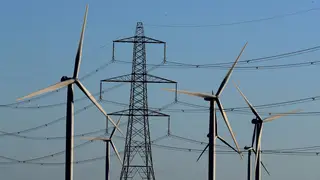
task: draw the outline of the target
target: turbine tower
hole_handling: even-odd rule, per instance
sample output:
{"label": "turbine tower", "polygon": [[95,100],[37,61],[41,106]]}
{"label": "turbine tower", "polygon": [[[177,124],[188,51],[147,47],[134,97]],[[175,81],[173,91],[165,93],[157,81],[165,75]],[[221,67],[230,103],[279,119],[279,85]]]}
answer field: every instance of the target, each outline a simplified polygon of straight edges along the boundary
{"label": "turbine tower", "polygon": [[140,179],[155,180],[155,175],[153,165],[149,124],[149,116],[163,116],[168,117],[168,115],[148,109],[148,104],[147,83],[174,83],[177,87],[177,82],[148,74],[146,64],[146,48],[145,50],[146,43],[159,44],[164,44],[164,61],[165,63],[166,51],[166,43],[162,41],[151,38],[144,35],[143,22],[138,22],[136,28],[135,36],[113,41],[113,60],[114,58],[114,48],[115,43],[134,43],[133,52],[132,73],[103,80],[100,82],[126,82],[131,83],[131,85],[129,109],[111,113],[108,115],[128,116],[128,120],[124,153],[123,162],[120,178],[121,180],[134,179],[139,175]]}

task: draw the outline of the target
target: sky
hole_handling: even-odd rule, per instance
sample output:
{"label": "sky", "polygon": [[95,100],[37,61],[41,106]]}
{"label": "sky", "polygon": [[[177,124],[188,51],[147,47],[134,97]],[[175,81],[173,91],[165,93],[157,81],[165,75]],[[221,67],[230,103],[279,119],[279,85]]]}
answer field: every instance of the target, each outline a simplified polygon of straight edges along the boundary
{"label": "sky", "polygon": [[[112,56],[112,41],[121,38],[134,36],[136,22],[143,22],[146,36],[167,42],[167,61],[174,62],[196,64],[207,64],[234,61],[244,44],[249,42],[240,60],[269,56],[318,46],[320,27],[317,22],[320,10],[312,11],[291,16],[262,21],[233,25],[194,27],[188,26],[225,24],[271,17],[320,7],[319,1],[285,0],[255,1],[251,0],[239,1],[167,1],[115,1],[91,0],[49,1],[31,0],[27,1],[3,0],[0,10],[1,31],[0,35],[1,61],[0,71],[1,95],[0,105],[14,103],[17,98],[60,81],[61,76],[71,76],[86,4],[90,4],[84,42],[83,59],[80,69],[80,78],[110,61]],[[320,86],[315,81],[318,74],[318,66],[314,66],[264,70],[244,70],[236,69],[221,96],[221,101],[226,108],[246,105],[232,83],[236,82],[253,105],[295,100],[319,95]],[[318,146],[319,127],[318,116],[288,116],[265,125],[262,140],[262,149],[280,149],[310,146]],[[23,160],[50,155],[64,150],[64,138],[46,139],[46,137],[63,137],[65,132],[64,120],[58,122],[20,135],[31,137],[41,137],[45,140],[26,139],[13,136],[0,136],[0,156]],[[153,156],[156,179],[207,179],[207,154],[200,161],[196,162],[199,152],[184,152],[158,148],[153,146]],[[65,105],[42,108],[16,108],[0,107],[0,131],[15,132],[45,124],[65,116]],[[228,69],[158,68],[150,73],[154,75],[177,81],[179,89],[204,92],[216,92]],[[317,169],[319,157],[274,155],[263,155],[262,158],[272,175],[262,174],[263,179],[319,179],[320,173]],[[51,180],[64,178],[64,165],[12,164],[0,164],[0,173],[2,178],[15,180],[30,179],[38,180],[43,179]],[[207,142],[208,122],[208,113],[177,113],[170,113],[172,134],[200,141]],[[246,157],[242,162],[236,154],[217,154],[217,179],[246,179]],[[131,73],[131,63],[114,62],[81,82],[93,93],[99,92],[100,80]],[[75,116],[75,134],[82,134],[105,128],[105,118],[94,106]],[[254,116],[250,114],[243,115],[229,112],[228,116],[240,147],[249,145],[253,127],[250,121]],[[74,179],[83,180],[90,178],[104,179],[104,160],[74,165]],[[148,85],[149,107],[161,107],[174,101],[174,94],[160,90],[175,87],[171,85]],[[100,142],[92,142],[75,150],[75,161],[104,156],[104,144]],[[304,62],[318,60],[319,51],[301,55],[252,65],[273,65]],[[128,104],[130,92],[130,83],[103,94],[103,99]],[[66,102],[66,89],[61,90],[38,100],[31,101],[23,106],[41,106]],[[167,134],[167,118],[150,118],[151,140]],[[314,102],[260,110],[264,112],[284,112],[299,108],[306,112],[318,111],[318,101]],[[147,63],[152,64],[160,64],[163,58],[163,45],[147,45]],[[206,146],[179,140],[170,137],[156,143],[163,145],[197,149],[202,149]],[[132,44],[117,44],[115,54],[117,60],[131,62],[132,58]],[[33,163],[64,163],[64,152]],[[120,175],[120,165],[116,158],[111,158],[111,179],[117,179]],[[232,143],[229,132],[218,114],[219,127],[218,131],[223,138]],[[179,101],[205,105],[209,105],[201,99],[179,95]],[[123,110],[123,107],[108,103],[101,103],[108,113]],[[75,109],[81,109],[90,104],[89,100],[75,102]],[[116,145],[121,152],[124,146],[124,138],[114,138]],[[76,146],[86,141],[78,137],[74,139]],[[75,87],[75,99],[84,95]],[[189,107],[177,104],[169,108],[184,109]],[[115,83],[104,83],[103,88],[113,87]],[[102,136],[101,131],[91,136]],[[167,27],[158,25],[168,25],[181,27]],[[126,117],[120,120],[126,122]],[[0,162],[7,161],[0,158]]]}

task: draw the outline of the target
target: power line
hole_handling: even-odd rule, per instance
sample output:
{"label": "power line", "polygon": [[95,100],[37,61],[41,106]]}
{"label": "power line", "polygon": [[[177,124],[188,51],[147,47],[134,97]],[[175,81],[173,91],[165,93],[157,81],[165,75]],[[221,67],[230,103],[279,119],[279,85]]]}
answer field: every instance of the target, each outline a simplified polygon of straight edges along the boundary
{"label": "power line", "polygon": [[[173,112],[190,113],[203,113],[208,111],[209,107],[194,104],[180,101],[175,102],[177,103],[170,103],[170,105],[179,104],[185,105],[191,107],[200,107],[197,109],[168,109],[170,108],[165,109],[164,107],[160,108],[149,108],[161,111],[175,113]],[[320,100],[320,96],[315,96],[311,97],[305,98],[295,100],[273,103],[258,105],[254,106],[258,109],[259,109],[284,106],[298,104],[315,101]],[[15,132],[7,132],[1,131],[5,134],[0,134],[0,137],[7,136],[15,136],[20,134],[29,132],[34,131],[38,129],[44,128],[59,122],[65,119],[65,116],[62,117],[45,124]],[[228,112],[231,112],[241,114],[252,114],[248,111],[244,111],[243,109],[248,109],[248,107],[235,107],[231,108],[225,108],[224,110]],[[320,112],[298,112],[300,113],[290,114],[290,116],[301,116],[320,115]],[[78,114],[92,107],[92,104],[89,105],[76,111],[75,110],[75,114]],[[107,101],[113,103],[123,106],[128,106],[128,104],[111,101]],[[265,112],[261,112],[261,114],[269,115],[273,114],[277,114],[278,113]],[[23,137],[28,139],[27,136],[21,136]],[[102,102],[106,102],[106,100],[102,100]]]}
{"label": "power line", "polygon": [[[262,150],[261,153],[267,155],[275,155],[296,156],[319,156],[320,152],[314,151],[310,152],[290,151],[284,151],[266,150]],[[20,161],[15,159],[9,158],[2,156],[0,156],[0,158],[11,160],[13,161],[8,162],[0,162],[1,165],[25,164],[39,165],[44,166],[44,165],[49,166],[57,166],[66,164],[63,162],[38,162]],[[188,152],[199,153],[203,151],[202,149],[188,148],[173,146],[162,145],[156,144],[152,144],[152,146],[163,149],[175,151],[181,151]],[[82,164],[96,161],[105,159],[105,156],[101,156],[93,158],[76,161],[72,162],[75,164]],[[216,153],[219,154],[232,155],[236,155],[238,154],[233,151],[229,150],[217,150]],[[247,151],[243,151],[242,153],[247,153]],[[115,154],[110,155],[114,157]],[[123,151],[122,151],[118,153],[123,153]]]}
{"label": "power line", "polygon": [[[262,150],[261,152],[262,154],[271,155],[284,155],[289,156],[287,155],[298,156],[318,156],[320,152],[311,152],[287,151],[268,151]],[[169,150],[177,151],[192,152],[199,153],[203,151],[203,149],[185,148],[184,147],[168,146],[163,145],[153,144],[153,146]],[[231,150],[217,150],[216,153],[219,154],[234,155],[238,155],[238,154]],[[247,151],[243,151],[242,153],[247,153]]]}
{"label": "power line", "polygon": [[[62,91],[60,90],[67,88],[65,87],[62,88],[58,90],[46,93],[30,99],[18,102],[11,103],[5,104],[0,105],[0,107],[10,107],[10,106],[22,104],[31,102],[32,101],[38,100],[56,93],[57,92]],[[88,73],[83,76],[84,77],[79,78],[79,80],[84,80],[90,77],[100,71],[104,69],[111,64],[115,62],[112,60],[107,61],[109,62],[103,63],[103,64],[99,66],[95,69]],[[104,45],[100,45],[97,49],[101,49],[106,47],[110,45],[105,44]],[[118,36],[119,39],[122,36]],[[64,103],[59,103],[62,104]]]}
{"label": "power line", "polygon": [[[177,113],[205,113],[209,111],[209,107],[202,105],[198,105],[193,103],[189,103],[178,100],[178,101],[168,104],[166,108],[160,108],[150,107],[150,109],[156,110],[164,112]],[[262,109],[276,107],[281,107],[291,105],[299,104],[316,101],[320,100],[320,96],[315,96],[311,97],[294,100],[280,102],[258,105],[254,106],[258,109]],[[247,114],[252,114],[248,107],[246,106],[242,106],[244,107],[236,107],[226,108],[224,109],[225,111],[230,113]],[[302,116],[319,115],[320,113],[320,112],[299,112],[294,114],[290,114],[290,116]],[[195,109],[172,108],[168,108],[168,107],[176,104],[180,104],[188,107],[195,108]],[[128,104],[119,102],[109,101],[101,99],[102,102],[115,103],[116,105],[123,106],[128,106]],[[285,113],[286,112],[260,112],[260,114],[265,115],[269,115]]]}
{"label": "power line", "polygon": [[[0,164],[6,164],[10,163],[11,164],[18,163],[22,163],[29,164],[27,163],[38,164],[45,164],[43,163],[33,163],[31,162],[41,160],[57,156],[62,154],[66,151],[64,150],[61,151],[57,152],[47,155],[39,157],[29,159],[25,160],[19,160],[3,156],[0,156],[0,158],[12,161],[10,162],[0,162]],[[93,140],[90,140],[75,146],[74,147],[73,149],[77,149],[86,145],[93,142]],[[165,136],[161,136],[152,141],[152,143],[159,141],[168,137],[168,135],[163,135]],[[124,137],[120,136],[113,136],[119,138],[123,140],[124,140]],[[103,134],[106,135],[107,133]],[[175,136],[178,137],[180,136]],[[187,139],[186,137],[185,139]],[[195,143],[195,140],[194,141]]]}
{"label": "power line", "polygon": [[[65,151],[66,150],[62,151],[51,154],[40,157],[24,160],[19,160],[11,158],[4,156],[0,156],[1,159],[9,160],[9,162],[0,162],[0,164],[21,164],[19,163],[28,164],[32,164],[30,163],[37,164],[32,161],[36,161],[46,159],[48,158],[57,156],[63,154]],[[73,149],[75,149],[86,145],[93,142],[94,141],[89,141],[85,142],[76,146],[75,145]]]}
{"label": "power line", "polygon": [[[22,131],[16,132],[13,134],[19,134],[25,132],[29,132],[29,130],[34,130],[34,128],[30,129],[26,131]],[[53,123],[47,123],[47,124],[40,126],[36,127],[36,129],[43,127],[45,127],[52,124]],[[47,156],[45,156],[45,158],[51,156],[51,157],[58,154],[61,154],[61,152],[60,152]],[[39,158],[34,159],[28,160],[27,161],[27,162],[35,160],[39,160]],[[7,134],[11,134],[13,133],[9,133]],[[84,111],[86,108],[85,106]],[[313,100],[315,99],[313,98],[312,98]],[[275,102],[274,104],[276,104]],[[54,122],[56,122],[55,120]],[[26,162],[25,160],[24,162]]]}
{"label": "power line", "polygon": [[[25,136],[16,134],[8,133],[10,132],[0,131],[0,132],[4,134],[2,135],[6,135],[13,136],[19,138],[33,140],[63,140],[67,137],[63,136],[59,136],[47,137],[31,136]],[[97,130],[89,132],[79,134],[72,136],[77,138],[79,137],[82,137],[94,134],[96,134],[101,132],[105,132],[107,130],[105,129],[100,129],[98,130]],[[127,123],[122,123],[117,126],[120,126],[124,125]],[[114,127],[110,127],[107,129],[111,129]]]}
{"label": "power line", "polygon": [[[234,68],[237,70],[262,70],[279,69],[298,68],[303,67],[319,65],[320,61],[308,61],[306,62],[293,63],[281,64],[271,65],[251,66],[238,66]],[[189,69],[193,68],[200,69],[218,69],[223,70],[231,68],[229,66],[221,65],[215,65],[201,64],[197,65],[189,64],[181,64],[169,65],[170,64],[161,66],[161,68],[185,69]],[[114,62],[127,64],[130,62],[117,60],[117,61]],[[156,66],[153,64],[148,64],[148,66]]]}
{"label": "power line", "polygon": [[[65,151],[66,150],[62,151],[47,155],[39,157],[26,160],[19,160],[11,158],[4,156],[0,156],[0,158],[11,161],[9,162],[0,162],[0,164],[27,164],[46,165],[62,165],[66,164],[64,162],[58,163],[52,163],[34,162],[35,161],[42,160],[48,158],[57,156],[63,154]],[[102,157],[89,159],[78,161],[72,162],[76,164],[77,164],[85,162],[89,162],[101,159],[106,156],[104,156]],[[90,140],[88,141],[87,141],[74,147],[73,149],[79,148],[84,146],[90,143],[94,142],[94,140]],[[165,136],[161,136],[152,141],[152,143],[157,142],[167,137],[167,135],[163,135]],[[123,139],[125,139],[124,138],[120,136],[116,136]]]}
{"label": "power line", "polygon": [[[65,119],[65,116],[62,117],[45,124],[31,128],[26,129],[15,132],[10,132],[2,131],[0,130],[0,138],[4,136],[12,136],[25,139],[36,140],[58,140],[65,139],[65,136],[46,137],[40,137],[24,136],[19,134],[30,132],[42,128],[47,127],[50,125],[52,125],[59,122],[60,121]],[[106,129],[101,129],[94,131],[75,135],[72,137],[79,137],[91,134],[95,134],[102,131],[105,131]],[[74,115],[78,114],[88,109],[88,108],[93,106],[93,104],[91,104],[79,110],[75,111]],[[162,109],[166,108],[175,103],[169,103],[169,104],[162,107]],[[118,125],[120,126],[127,124],[125,122],[120,124]],[[114,127],[112,127],[108,128],[109,129]],[[127,107],[127,105],[124,106]],[[121,104],[123,103],[118,103]]]}
{"label": "power line", "polygon": [[[167,61],[167,63],[171,63],[171,65],[162,63],[160,64],[147,64],[152,67],[147,71],[151,71],[160,67],[165,68],[208,68],[225,69],[230,67],[224,66],[233,63],[231,62],[219,63],[209,64],[189,64],[171,61]],[[239,61],[238,64],[245,63],[252,63],[257,62],[274,60],[289,57],[295,56],[320,50],[320,46],[312,47],[295,51],[269,56],[263,57],[244,60]],[[236,67],[237,69],[246,70],[274,69],[300,67],[315,65],[318,65],[320,61],[310,61],[306,62],[286,64],[275,65],[263,66],[250,66]],[[44,94],[25,101],[11,103],[5,104],[0,105],[0,107],[13,108],[49,108],[64,105],[66,102],[61,103],[46,105],[39,106],[35,106],[19,107],[18,105],[31,102],[49,96],[65,88],[62,89]],[[112,60],[99,66],[99,67],[83,76],[80,80],[83,80],[91,76],[115,62],[126,63],[130,63],[132,62],[116,60],[114,61]],[[80,98],[74,101],[82,100],[86,98],[84,97]],[[96,92],[95,96],[99,95]],[[105,94],[105,91],[101,92]]]}
{"label": "power line", "polygon": [[[255,63],[269,61],[281,59],[291,57],[314,52],[320,50],[320,46],[313,46],[315,47],[304,48],[306,49],[301,49],[294,51],[282,53],[274,55],[266,56],[262,57],[254,58],[243,60],[238,61],[237,65],[238,64],[242,64]],[[218,65],[230,65],[234,63],[235,62],[229,61],[231,62],[225,62],[206,64],[202,64],[210,66],[213,65],[213,66]],[[180,65],[191,65],[186,63],[185,63],[170,61],[166,61],[169,63]],[[192,65],[194,65],[195,64],[190,64]]]}
{"label": "power line", "polygon": [[320,146],[307,146],[303,147],[289,148],[281,149],[265,150],[263,151],[276,151],[280,152],[287,151],[294,151],[298,152],[305,151],[316,150],[320,150]]}
{"label": "power line", "polygon": [[[14,108],[18,108],[18,105],[31,102],[32,101],[33,101],[44,98],[61,91],[62,90],[66,88],[67,87],[64,87],[58,90],[46,93],[47,94],[40,95],[31,99],[25,100],[18,102],[11,103],[7,104],[4,104],[0,105],[0,107],[7,107]],[[86,79],[90,77],[101,70],[105,68],[114,62],[112,61],[108,61],[108,62],[101,65],[99,67],[80,78],[80,80],[82,80]],[[52,105],[47,105],[47,107],[60,106],[58,105],[66,104],[64,103],[60,103]],[[83,97],[82,99],[84,99]],[[13,106],[15,107],[12,107]]]}
{"label": "power line", "polygon": [[[41,105],[33,106],[18,106],[19,104],[33,101],[39,99],[49,96],[56,92],[60,91],[62,89],[58,89],[60,90],[50,92],[33,98],[28,100],[13,103],[5,104],[0,105],[0,107],[16,109],[33,109],[46,108],[50,108],[65,105],[66,103],[64,102],[52,104],[45,105],[39,106]],[[94,97],[98,97],[98,95],[103,94],[112,90],[120,87],[124,85],[126,83],[121,83],[119,84],[114,86],[103,90],[100,92],[99,92],[92,94]],[[89,73],[83,77],[87,78],[93,75],[94,74],[100,69],[100,70],[108,66],[110,64],[115,62],[113,61],[109,61],[111,62],[106,63],[90,73]],[[162,63],[158,64],[156,64],[152,67],[148,69],[148,72],[152,71],[158,68],[164,64]],[[80,101],[88,98],[85,96],[79,98],[74,100],[74,102]],[[84,78],[80,78],[80,80],[82,79]],[[17,106],[12,106],[15,105]]]}
{"label": "power line", "polygon": [[[47,137],[39,137],[23,136],[19,134],[30,132],[33,131],[43,128],[44,128],[59,122],[65,119],[66,115],[62,117],[45,124],[38,126],[22,130],[16,132],[12,132],[0,131],[0,138],[6,136],[12,136],[20,138],[28,139],[33,140],[52,140],[65,139],[65,136]],[[78,114],[84,111],[93,106],[93,104],[91,104],[74,112],[74,115]],[[94,134],[103,130],[97,130],[99,131],[95,131],[82,134],[76,135],[73,137],[77,137],[90,134]],[[161,108],[164,109],[176,103],[170,103],[166,105]],[[124,123],[119,124],[122,125],[126,123]],[[126,107],[128,106],[126,105],[125,105]]]}
{"label": "power line", "polygon": [[[31,99],[25,100],[18,102],[11,103],[7,104],[0,104],[0,107],[6,107],[16,105],[22,104],[26,103],[47,97],[66,88],[67,87],[64,87],[60,89],[55,91],[49,92],[45,94],[40,95]],[[84,80],[90,77],[98,72],[102,70],[114,62],[111,60],[107,61],[109,62],[103,63],[103,64],[99,66],[95,69],[88,73],[83,76],[84,77],[79,78],[79,80]],[[93,50],[95,50],[104,48],[111,45],[103,44],[105,45],[100,45],[99,48]]]}
{"label": "power line", "polygon": [[[24,164],[32,165],[51,166],[58,166],[65,165],[65,163],[63,162],[24,162],[19,161],[15,162],[0,162],[0,165],[5,165]],[[261,152],[262,154],[267,155],[274,155],[293,156],[319,156],[319,152],[302,152],[304,153],[298,152],[264,152],[266,153]],[[161,146],[156,145],[156,146],[153,144],[152,146],[159,148],[165,149],[168,150],[180,151],[189,152],[193,152],[198,153],[202,151],[202,149],[192,149],[182,148],[169,146],[159,145]],[[93,158],[76,161],[73,162],[73,164],[82,164],[89,163],[105,159],[105,156],[101,156]],[[225,155],[237,155],[234,151],[229,151],[217,150],[216,154]],[[123,154],[123,150],[118,153]],[[109,156],[115,156],[115,154],[114,153]],[[242,152],[245,154],[248,152]]]}
{"label": "power line", "polygon": [[313,11],[317,11],[320,10],[320,8],[310,8],[312,9],[308,9],[294,12],[285,14],[277,15],[265,18],[253,19],[251,20],[241,21],[229,23],[211,24],[195,25],[163,25],[151,24],[147,24],[145,25],[151,27],[164,28],[200,28],[213,27],[217,27],[228,26],[244,24],[253,23],[271,20],[287,17],[296,15],[303,14]]}
{"label": "power line", "polygon": [[[225,65],[231,65],[233,62],[216,63],[210,64],[190,64],[171,61],[167,61],[168,64],[160,63],[162,64],[149,64],[149,66],[153,66],[147,71],[151,71],[160,67],[167,68],[208,68],[225,69],[230,67]],[[254,63],[258,62],[267,61],[285,58],[313,52],[320,50],[320,46],[315,46],[313,47],[307,48],[275,55],[268,56],[243,60],[242,60],[237,63],[242,64]],[[310,61],[306,62],[299,63],[283,64],[278,65],[260,66],[247,66],[237,67],[235,68],[246,70],[274,69],[286,68],[297,67],[309,66],[314,65],[318,65],[320,61]],[[29,106],[21,107],[17,106],[17,105],[46,97],[58,91],[55,91],[24,101],[0,105],[0,107],[13,108],[27,108],[25,109],[34,108],[49,108],[64,105],[66,102],[53,104],[38,106]],[[81,78],[81,79],[85,79],[91,76],[109,65],[114,62],[130,64],[133,63],[126,61],[117,60],[111,61],[105,63]],[[81,98],[74,100],[76,101],[86,99],[86,96]],[[110,90],[120,87],[120,84],[116,86],[109,89]],[[108,89],[100,93],[104,94]],[[99,93],[95,93],[94,96],[97,96]]]}
{"label": "power line", "polygon": [[[3,136],[11,136],[24,139],[35,140],[61,140],[65,139],[65,136],[46,137],[26,136],[20,135],[21,133],[36,130],[32,128],[33,129],[28,129],[16,132],[10,132],[0,131],[0,139],[2,135]],[[106,129],[101,129],[76,135],[72,136],[74,137],[82,137],[88,135],[99,133],[99,132],[106,131]],[[163,106],[161,109],[164,109],[169,107],[174,104],[176,103],[174,102],[168,104]],[[63,117],[58,119],[53,121],[51,121],[55,123],[58,121],[56,120],[60,121],[60,120],[65,118],[65,116]],[[49,123],[47,123],[46,126],[41,125],[41,127],[39,126],[36,127],[42,128],[43,127],[47,127]],[[124,122],[120,124],[117,126],[121,126],[126,124],[126,122]],[[78,111],[76,111],[75,114],[77,113],[81,113]],[[85,108],[81,110],[85,110],[88,108]],[[114,127],[112,127],[107,128],[110,129]],[[124,106],[127,107],[127,105]],[[28,130],[30,131],[25,131]],[[93,106],[92,104],[91,106]]]}
{"label": "power line", "polygon": [[[65,165],[65,162],[27,162],[21,161],[15,160],[17,161],[5,162],[0,162],[0,165],[6,165],[23,164],[33,165],[50,166],[58,166]],[[83,164],[96,161],[105,159],[107,157],[105,156],[102,156],[98,157],[87,159],[71,162],[74,164]],[[109,156],[115,156],[116,154],[114,153]],[[123,153],[124,152],[120,151],[119,154]]]}
{"label": "power line", "polygon": [[[66,104],[66,102],[61,102],[59,103],[49,104],[45,105],[29,106],[12,106],[11,104],[1,105],[0,106],[1,107],[16,109],[36,109],[51,108],[61,106]],[[117,88],[124,84],[119,84],[112,87],[108,88],[107,88],[102,91],[102,93],[105,93]],[[74,100],[74,102],[78,102],[87,99],[87,97],[85,96],[82,97]],[[98,93],[93,93],[92,96],[97,97],[100,95],[100,92],[96,92]]]}
{"label": "power line", "polygon": [[[65,120],[66,117],[64,116],[60,118],[59,118],[48,123],[43,124],[41,125],[26,129],[14,132],[7,132],[4,134],[0,134],[0,137],[11,135],[15,135],[29,132],[34,131],[39,129],[44,128],[57,123],[63,120]],[[88,109],[94,105],[92,104],[89,105],[74,112],[74,115],[78,114]]]}
{"label": "power line", "polygon": [[[271,61],[286,58],[301,55],[303,54],[315,52],[320,50],[320,46],[315,46],[313,47],[307,48],[289,52],[268,56],[243,60],[239,61],[238,64],[245,64],[263,62],[267,61]],[[234,62],[223,62],[207,64],[193,64],[170,61],[166,60],[167,64],[165,64],[160,68],[207,68],[226,69],[230,68],[230,67],[226,65],[230,65]],[[320,62],[318,61],[310,61],[306,62],[295,63],[285,64],[278,64],[266,66],[237,66],[236,68],[239,70],[248,70],[269,69],[277,69],[284,68],[301,67],[315,65],[316,65]],[[132,62],[120,60],[116,60],[117,63],[128,64]],[[149,66],[155,66],[155,64],[146,64]]]}
{"label": "power line", "polygon": [[[209,107],[204,106],[185,102],[181,101],[177,101],[176,103],[170,103],[170,105],[179,104],[185,105],[191,107],[196,108],[198,109],[168,109],[170,108],[165,109],[164,107],[160,108],[149,108],[165,112],[178,113],[204,113],[208,111]],[[313,96],[311,97],[294,100],[259,105],[254,106],[258,109],[277,107],[298,104],[305,103],[320,100],[320,96]],[[15,136],[20,134],[29,132],[34,131],[38,129],[44,128],[57,123],[65,119],[65,116],[62,117],[45,124],[15,132],[7,132],[1,131],[5,134],[0,134],[0,137],[7,136]],[[224,111],[229,112],[241,114],[252,114],[248,111],[244,110],[249,108],[247,107],[235,107],[231,108],[225,108]],[[290,116],[301,116],[320,115],[320,112],[299,112],[294,114],[290,114]],[[89,105],[84,107],[76,111],[75,110],[75,115],[80,113],[92,107],[92,104]],[[121,106],[128,106],[128,104],[124,103],[102,100],[102,102],[107,102],[120,105]],[[264,112],[260,112],[261,114],[268,115],[276,114],[278,113]],[[21,138],[32,139],[32,137],[28,138],[27,136],[21,136]],[[50,139],[60,139],[57,137],[47,137]],[[34,138],[37,139],[37,137]]]}
{"label": "power line", "polygon": [[[254,107],[261,109],[265,108],[278,107],[282,106],[298,104],[320,100],[320,96],[312,96],[310,97],[293,100],[266,104],[258,105]],[[198,105],[193,103],[189,103],[178,100],[177,102],[173,102],[169,105],[179,104],[194,108],[198,108],[196,110],[180,109],[172,109],[166,108],[165,112],[173,112],[182,111],[186,112],[199,111],[206,111],[210,108],[208,106]],[[101,99],[100,101],[104,103],[108,103],[124,107],[126,107],[129,105],[126,103],[118,102],[114,101]],[[243,109],[249,109],[248,107],[244,106],[242,107],[236,107],[226,108],[223,110],[227,111],[231,111]],[[25,108],[31,108],[29,109],[36,108],[46,108],[50,106],[51,107],[55,105],[60,105],[58,104],[53,104],[49,105],[39,106],[34,106],[22,107]],[[164,107],[151,107],[151,109],[162,111],[163,111]],[[109,91],[118,87],[119,86],[115,86],[104,90],[103,92],[105,92]],[[99,93],[95,93],[96,96]],[[199,108],[203,108],[204,109],[199,109]],[[22,108],[20,107],[19,107],[17,108]]]}
{"label": "power line", "polygon": [[[305,156],[318,156],[320,152],[309,152],[307,151],[314,150],[320,150],[320,146],[307,146],[303,147],[292,148],[280,149],[276,149],[262,150],[261,153],[269,155],[284,155]],[[198,144],[207,144],[204,142],[176,135],[164,135],[152,141],[151,140],[152,146],[164,149],[176,151],[193,152],[199,153],[203,150],[201,149],[187,148],[183,147],[169,146],[157,144],[154,143],[156,142],[166,138],[171,137],[180,140]],[[57,163],[37,162],[33,162],[35,161],[42,160],[47,158],[56,156],[61,154],[65,152],[64,151],[60,151],[55,153],[31,159],[25,160],[19,160],[11,158],[4,156],[0,156],[1,159],[4,159],[10,161],[8,162],[0,162],[0,164],[6,165],[15,164],[23,164],[46,165],[61,165],[65,164],[62,162]],[[84,160],[76,161],[73,163],[78,164],[88,162],[97,161],[95,160],[103,159],[104,155],[103,157],[98,157]],[[228,150],[218,150],[217,153],[220,154],[235,154],[234,151]],[[92,142],[94,141],[87,141],[74,147],[75,150],[75,148],[79,148],[83,146]],[[222,148],[227,148],[227,146],[221,145],[217,145]],[[118,136],[114,136],[118,138],[124,139],[124,137]],[[242,150],[244,154],[247,151],[243,150]]]}
{"label": "power line", "polygon": [[[263,104],[254,106],[257,109],[262,109],[276,107],[280,107],[285,106],[298,104],[316,101],[320,100],[320,96],[311,96],[313,97],[302,98],[294,100],[278,102],[274,103]],[[195,109],[167,109],[162,111],[171,112],[206,112],[210,109],[209,108],[208,106],[193,104],[195,103],[191,103],[180,101],[178,100],[177,104],[179,104],[194,108],[197,108]],[[224,110],[227,112],[237,112],[235,111],[242,112],[250,112],[248,111],[243,111],[250,109],[246,106],[240,106],[242,107],[237,107],[225,108]],[[305,112],[299,112],[301,113],[296,113],[299,114],[308,114]],[[266,113],[269,115],[274,114],[272,113]]]}

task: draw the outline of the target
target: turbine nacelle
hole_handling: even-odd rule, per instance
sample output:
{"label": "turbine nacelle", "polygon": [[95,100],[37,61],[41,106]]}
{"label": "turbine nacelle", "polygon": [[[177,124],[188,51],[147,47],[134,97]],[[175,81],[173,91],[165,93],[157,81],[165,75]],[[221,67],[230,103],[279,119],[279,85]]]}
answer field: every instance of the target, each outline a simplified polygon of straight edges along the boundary
{"label": "turbine nacelle", "polygon": [[212,96],[208,97],[210,96],[206,97],[204,97],[204,100],[207,101],[212,101],[218,99],[218,96],[215,96],[213,90],[211,93]]}
{"label": "turbine nacelle", "polygon": [[72,78],[66,76],[62,76],[60,81],[62,82],[72,79]]}
{"label": "turbine nacelle", "polygon": [[207,138],[210,138],[211,136],[209,132],[207,135]]}
{"label": "turbine nacelle", "polygon": [[217,99],[217,97],[205,97],[204,100],[207,101],[212,101]]}
{"label": "turbine nacelle", "polygon": [[263,121],[257,118],[255,118],[251,120],[251,123],[254,124],[259,124],[263,123]]}

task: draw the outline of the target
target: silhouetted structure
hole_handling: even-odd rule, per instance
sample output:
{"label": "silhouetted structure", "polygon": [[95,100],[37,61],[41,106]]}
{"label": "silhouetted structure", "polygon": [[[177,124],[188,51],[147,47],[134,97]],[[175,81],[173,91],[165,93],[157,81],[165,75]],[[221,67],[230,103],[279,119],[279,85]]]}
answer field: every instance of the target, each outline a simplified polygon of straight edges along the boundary
{"label": "silhouetted structure", "polygon": [[164,63],[165,61],[166,43],[162,41],[154,39],[144,36],[144,31],[142,22],[138,22],[136,28],[135,36],[113,41],[113,60],[114,58],[114,43],[134,43],[133,52],[132,72],[133,73],[104,80],[101,82],[127,82],[131,83],[130,100],[129,109],[112,113],[109,115],[121,115],[128,116],[128,120],[125,146],[122,169],[120,179],[126,180],[129,178],[134,179],[138,173],[141,179],[154,180],[155,178],[152,156],[151,143],[150,141],[149,116],[168,116],[168,115],[148,109],[148,104],[147,83],[175,83],[177,82],[166,79],[148,74],[146,66],[146,54],[145,43],[164,44]]}
{"label": "silhouetted structure", "polygon": [[[220,96],[227,84],[232,73],[234,68],[243,52],[247,44],[248,43],[246,43],[238,56],[232,66],[227,73],[225,77],[221,83],[218,90],[215,96],[212,90],[212,94],[208,94],[199,92],[194,92],[182,90],[165,89],[165,90],[187,95],[192,96],[203,98],[205,101],[209,101],[210,105],[209,124],[209,132],[207,136],[209,138],[209,142],[200,155],[197,161],[198,161],[207,148],[209,148],[208,163],[208,180],[215,180],[216,174],[216,142],[217,138],[236,152],[240,154],[241,158],[243,156],[242,155],[232,129],[228,120],[227,116],[225,112],[222,104],[220,100]],[[217,130],[216,106],[216,105],[217,104],[224,120],[228,128],[234,142],[236,146],[236,149],[226,142],[222,137],[218,135]]]}
{"label": "silhouetted structure", "polygon": [[[106,153],[105,170],[105,180],[109,180],[110,178],[110,143],[112,147],[120,162],[122,164],[121,158],[117,149],[113,142],[112,138],[116,130],[116,127],[114,127],[109,138],[100,137],[88,138],[84,138],[86,139],[93,140],[91,141],[96,140],[104,141],[106,144]],[[116,124],[119,125],[120,120],[121,116]]]}
{"label": "silhouetted structure", "polygon": [[67,86],[66,121],[66,142],[65,165],[65,180],[73,180],[73,162],[74,128],[74,93],[73,95],[74,84],[78,86],[79,88],[107,118],[110,121],[117,127],[116,125],[103,109],[97,101],[80,81],[78,78],[81,63],[83,42],[84,35],[87,17],[88,10],[88,6],[87,4],[84,18],[80,39],[75,60],[74,72],[72,77],[63,76],[61,79],[61,82],[55,84],[48,87],[32,93],[28,95],[18,99],[19,100],[29,98],[45,93],[49,92],[54,91]]}
{"label": "silhouetted structure", "polygon": [[[262,135],[263,125],[266,122],[270,122],[279,118],[286,115],[295,113],[301,110],[294,110],[290,112],[281,114],[277,114],[263,119],[261,117],[254,107],[245,96],[237,85],[235,85],[237,89],[255,116],[255,118],[251,121],[253,125],[254,123],[254,129],[253,134],[251,147],[245,147],[245,149],[249,149],[253,150],[256,156],[255,161],[255,180],[261,180],[261,164],[265,169],[266,171],[269,175],[269,173],[265,166],[262,164],[261,159],[261,139]],[[248,163],[248,180],[250,176],[251,177],[250,171],[251,169],[250,158],[250,154],[249,152]],[[254,141],[255,142],[256,150],[252,149]]]}

